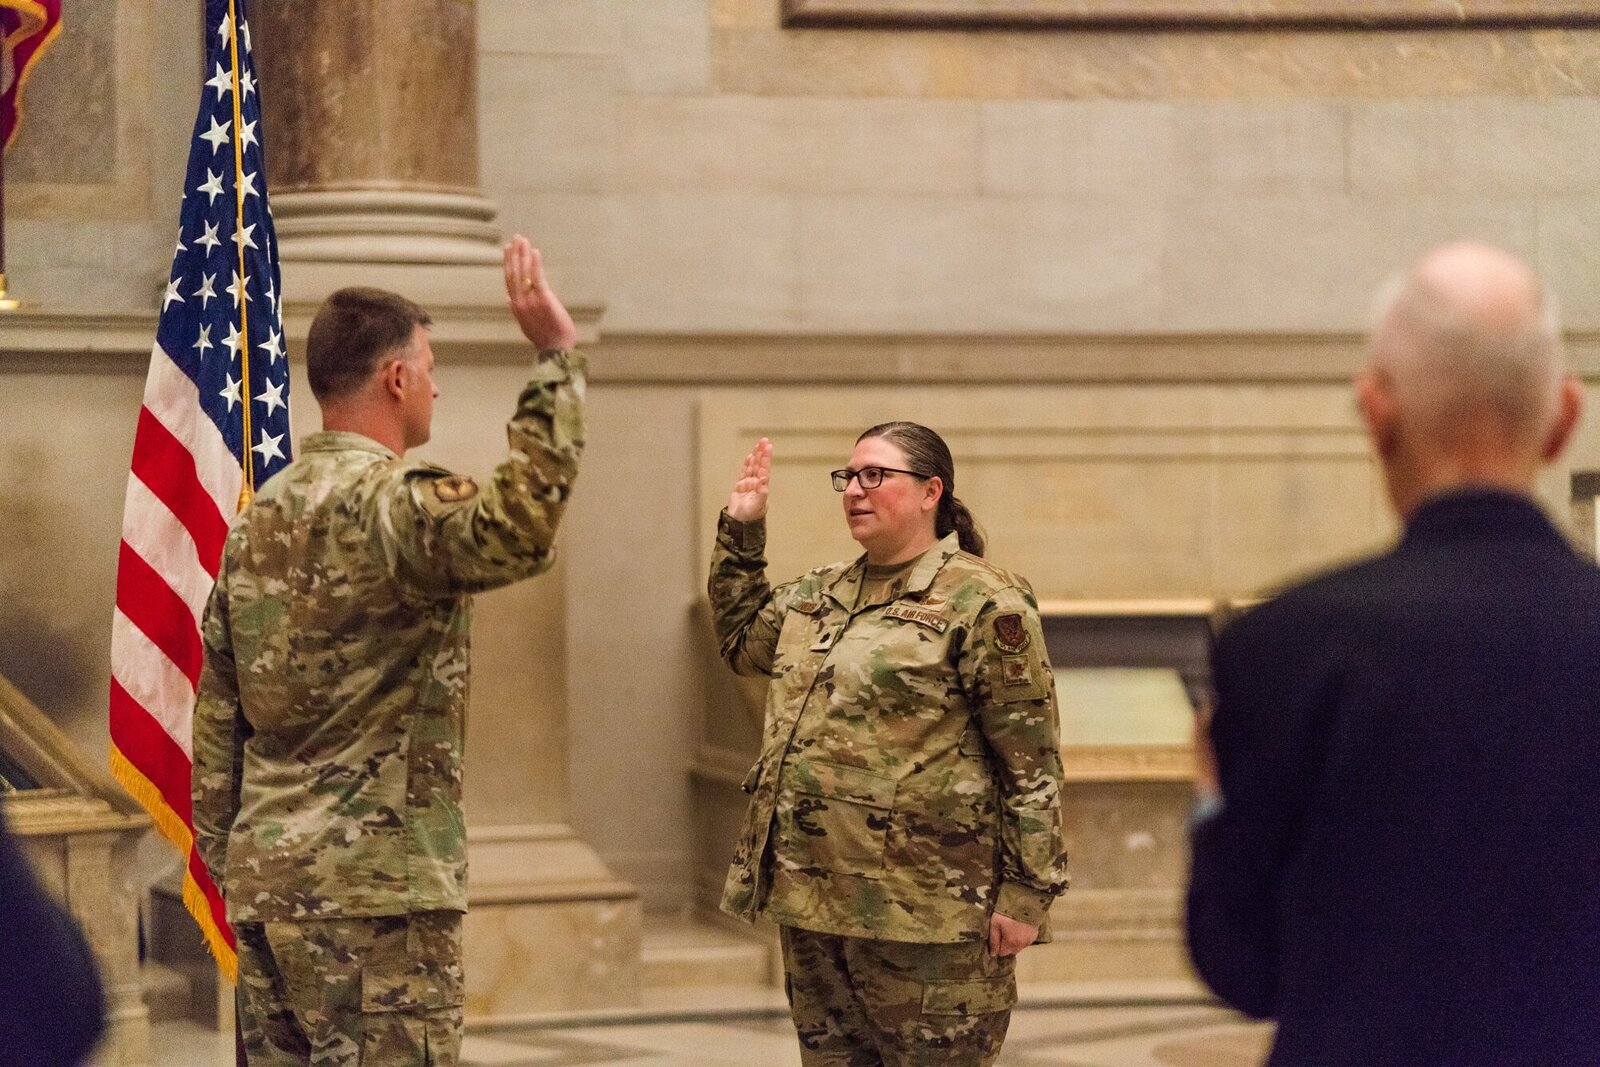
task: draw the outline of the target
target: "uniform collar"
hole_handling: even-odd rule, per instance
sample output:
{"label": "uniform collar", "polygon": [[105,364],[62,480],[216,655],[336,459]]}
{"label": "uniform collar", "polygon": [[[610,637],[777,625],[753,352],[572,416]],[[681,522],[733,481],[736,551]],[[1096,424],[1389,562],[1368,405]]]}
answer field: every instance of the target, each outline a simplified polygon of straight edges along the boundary
{"label": "uniform collar", "polygon": [[301,452],[329,452],[354,450],[375,453],[389,459],[396,459],[400,457],[386,446],[364,435],[350,431],[321,431],[310,434],[301,441]]}
{"label": "uniform collar", "polygon": [[[931,586],[936,576],[950,558],[960,551],[959,534],[952,532],[940,540],[924,554],[906,581],[900,595],[922,594]],[[865,571],[867,557],[864,553],[824,588],[823,592],[847,610],[853,610],[857,605],[860,587]]]}

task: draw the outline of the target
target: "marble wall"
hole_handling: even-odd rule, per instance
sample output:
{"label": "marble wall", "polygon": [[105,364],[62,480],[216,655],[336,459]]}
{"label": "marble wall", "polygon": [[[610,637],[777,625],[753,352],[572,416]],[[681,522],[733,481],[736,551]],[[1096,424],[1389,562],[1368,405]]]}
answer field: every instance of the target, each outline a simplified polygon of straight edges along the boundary
{"label": "marble wall", "polygon": [[[783,29],[776,0],[493,0],[481,6],[487,184],[518,224],[549,226],[563,247],[608,263],[608,330],[868,331],[1349,329],[1363,325],[1370,291],[1386,270],[1421,247],[1458,232],[1482,234],[1532,256],[1568,297],[1577,324],[1593,327],[1599,314],[1583,246],[1596,221],[1587,206],[1596,179],[1585,131],[1600,113],[1600,32],[1552,29],[1329,33],[1289,32],[1086,33]],[[539,152],[517,156],[518,133],[535,137]]]}
{"label": "marble wall", "polygon": [[[1594,374],[1600,301],[1590,239],[1597,171],[1585,129],[1600,119],[1600,33],[1558,29],[1386,32],[982,33],[784,28],[778,0],[488,0],[479,6],[486,186],[511,224],[541,235],[559,269],[608,305],[596,358],[596,435],[572,521],[585,547],[570,559],[569,626],[575,821],[654,904],[684,899],[681,861],[698,801],[684,787],[695,698],[715,682],[683,650],[704,637],[689,614],[702,586],[710,517],[740,444],[825,410],[835,431],[891,413],[947,418],[970,403],[1026,409],[1024,440],[1071,452],[1077,412],[1103,409],[1126,432],[1098,441],[1105,463],[1040,469],[1034,500],[990,481],[992,465],[968,481],[1013,563],[1053,595],[1208,595],[1246,591],[1373,542],[1387,529],[1342,383],[1357,364],[1372,293],[1385,275],[1425,246],[1461,234],[1495,240],[1533,259],[1564,299],[1580,365]],[[1230,452],[1151,459],[1226,409],[1257,419],[1257,430],[1304,417],[1325,427],[1327,481],[1294,479],[1284,459]],[[809,483],[774,541],[775,575],[849,553],[826,492]],[[613,672],[620,616],[644,674]],[[783,476],[812,476],[832,462],[810,452]],[[635,500],[648,519],[618,523],[617,499]],[[1600,444],[1591,419],[1575,452],[1594,457]],[[617,758],[646,738],[650,759]],[[1552,505],[1563,500],[1559,471],[1547,480]],[[855,402],[865,390],[884,404],[870,413]]]}
{"label": "marble wall", "polygon": [[[744,441],[770,426],[800,459],[781,471],[796,487],[774,557],[791,570],[850,552],[816,476],[855,426],[890,413],[988,428],[956,439],[966,483],[1003,556],[1053,596],[1211,595],[1244,591],[1381,538],[1387,527],[1341,383],[1357,363],[1372,291],[1384,275],[1426,245],[1460,234],[1489,238],[1532,258],[1563,299],[1582,371],[1600,377],[1600,148],[1600,30],[1555,28],[1365,31],[1024,32],[784,27],[780,0],[481,0],[477,4],[478,181],[507,229],[533,234],[568,302],[606,308],[593,354],[591,446],[570,514],[563,575],[484,601],[475,684],[484,706],[564,706],[567,735],[522,736],[560,715],[498,716],[471,737],[476,752],[510,737],[523,765],[469,778],[474,819],[502,825],[563,816],[660,911],[690,901],[698,820],[690,776],[709,676],[698,603],[714,505]],[[0,668],[95,752],[101,752],[112,569],[132,422],[170,245],[198,65],[197,5],[184,0],[83,0],[31,88],[28,124],[8,162],[10,283],[39,312],[23,329],[0,319],[0,571]],[[515,366],[499,359],[452,366],[444,348],[437,459],[486,470]],[[1587,420],[1575,450],[1578,467],[1600,466],[1600,419]],[[315,413],[297,382],[302,431]],[[1562,471],[1553,473],[1548,500],[1563,503]],[[995,433],[1015,411],[1014,439]]]}

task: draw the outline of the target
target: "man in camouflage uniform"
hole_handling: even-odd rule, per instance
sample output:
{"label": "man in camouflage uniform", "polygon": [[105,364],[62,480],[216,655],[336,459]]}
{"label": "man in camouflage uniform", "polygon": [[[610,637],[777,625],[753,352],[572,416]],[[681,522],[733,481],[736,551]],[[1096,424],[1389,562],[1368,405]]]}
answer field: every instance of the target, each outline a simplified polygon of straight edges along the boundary
{"label": "man in camouflage uniform", "polygon": [[540,573],[553,563],[553,542],[582,450],[584,369],[571,319],[545,281],[537,252],[520,235],[505,250],[505,278],[513,314],[539,353],[508,428],[511,453],[486,484],[402,456],[429,438],[435,389],[425,311],[395,294],[369,289],[342,289],[320,308],[308,336],[308,370],[325,429],[304,441],[299,457],[266,484],[233,526],[203,626],[205,661],[193,737],[193,810],[197,847],[223,893],[238,942],[241,1022],[252,1066],[453,1065],[458,1061],[462,1021],[461,918],[466,906],[466,848],[461,785],[471,595]]}
{"label": "man in camouflage uniform", "polygon": [[[1048,907],[1067,884],[1060,804],[1062,777],[1055,692],[1034,597],[1024,581],[961,549],[953,531],[898,568],[877,568],[869,555],[816,570],[774,590],[765,577],[765,492],[771,449],[764,439],[750,458],[718,533],[708,587],[723,657],[737,673],[770,675],[761,754],[742,786],[752,799],[725,888],[722,908],[747,922],[762,915],[780,925],[789,994],[806,1065],[989,1065],[998,1053],[1015,999],[1014,953],[1035,939],[1048,940]],[[895,452],[864,453],[865,437],[851,463],[883,462],[882,470],[918,477]],[[763,498],[735,519],[742,492]]]}

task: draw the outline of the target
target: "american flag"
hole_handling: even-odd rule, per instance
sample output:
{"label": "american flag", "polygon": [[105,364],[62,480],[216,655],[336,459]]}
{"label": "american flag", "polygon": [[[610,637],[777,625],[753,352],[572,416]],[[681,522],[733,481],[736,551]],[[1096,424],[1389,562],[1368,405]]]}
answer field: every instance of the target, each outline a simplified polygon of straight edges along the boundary
{"label": "american flag", "polygon": [[267,203],[260,126],[260,99],[251,61],[244,0],[207,0],[205,80],[185,180],[177,248],[161,303],[154,348],[135,438],[120,549],[113,631],[110,706],[113,775],[147,808],[162,831],[187,857],[183,895],[224,971],[232,975],[236,956],[220,896],[193,846],[190,791],[192,715],[201,668],[200,620],[217,572],[228,527],[253,490],[289,460],[288,373],[279,308],[280,282],[275,235]]}

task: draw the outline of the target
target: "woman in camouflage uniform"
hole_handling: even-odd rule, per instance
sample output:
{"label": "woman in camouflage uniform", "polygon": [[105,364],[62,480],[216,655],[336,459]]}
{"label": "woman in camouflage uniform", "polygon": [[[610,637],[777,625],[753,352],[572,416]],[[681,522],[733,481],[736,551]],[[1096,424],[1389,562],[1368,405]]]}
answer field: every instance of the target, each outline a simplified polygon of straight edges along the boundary
{"label": "woman in camouflage uniform", "polygon": [[939,435],[912,422],[873,426],[859,438],[847,467],[832,473],[852,536],[866,552],[854,561],[822,567],[775,589],[767,583],[763,552],[772,448],[766,438],[747,456],[721,521],[708,584],[722,655],[736,672],[771,676],[760,758],[743,784],[752,801],[726,886],[723,908],[748,922],[762,915],[780,925],[789,997],[806,1065],[990,1065],[998,1054],[1015,1000],[1014,954],[1048,933],[1048,906],[1068,884],[1060,815],[1061,769],[1056,700],[1035,601],[1026,581],[986,563],[973,516],[955,499],[953,460]]}

